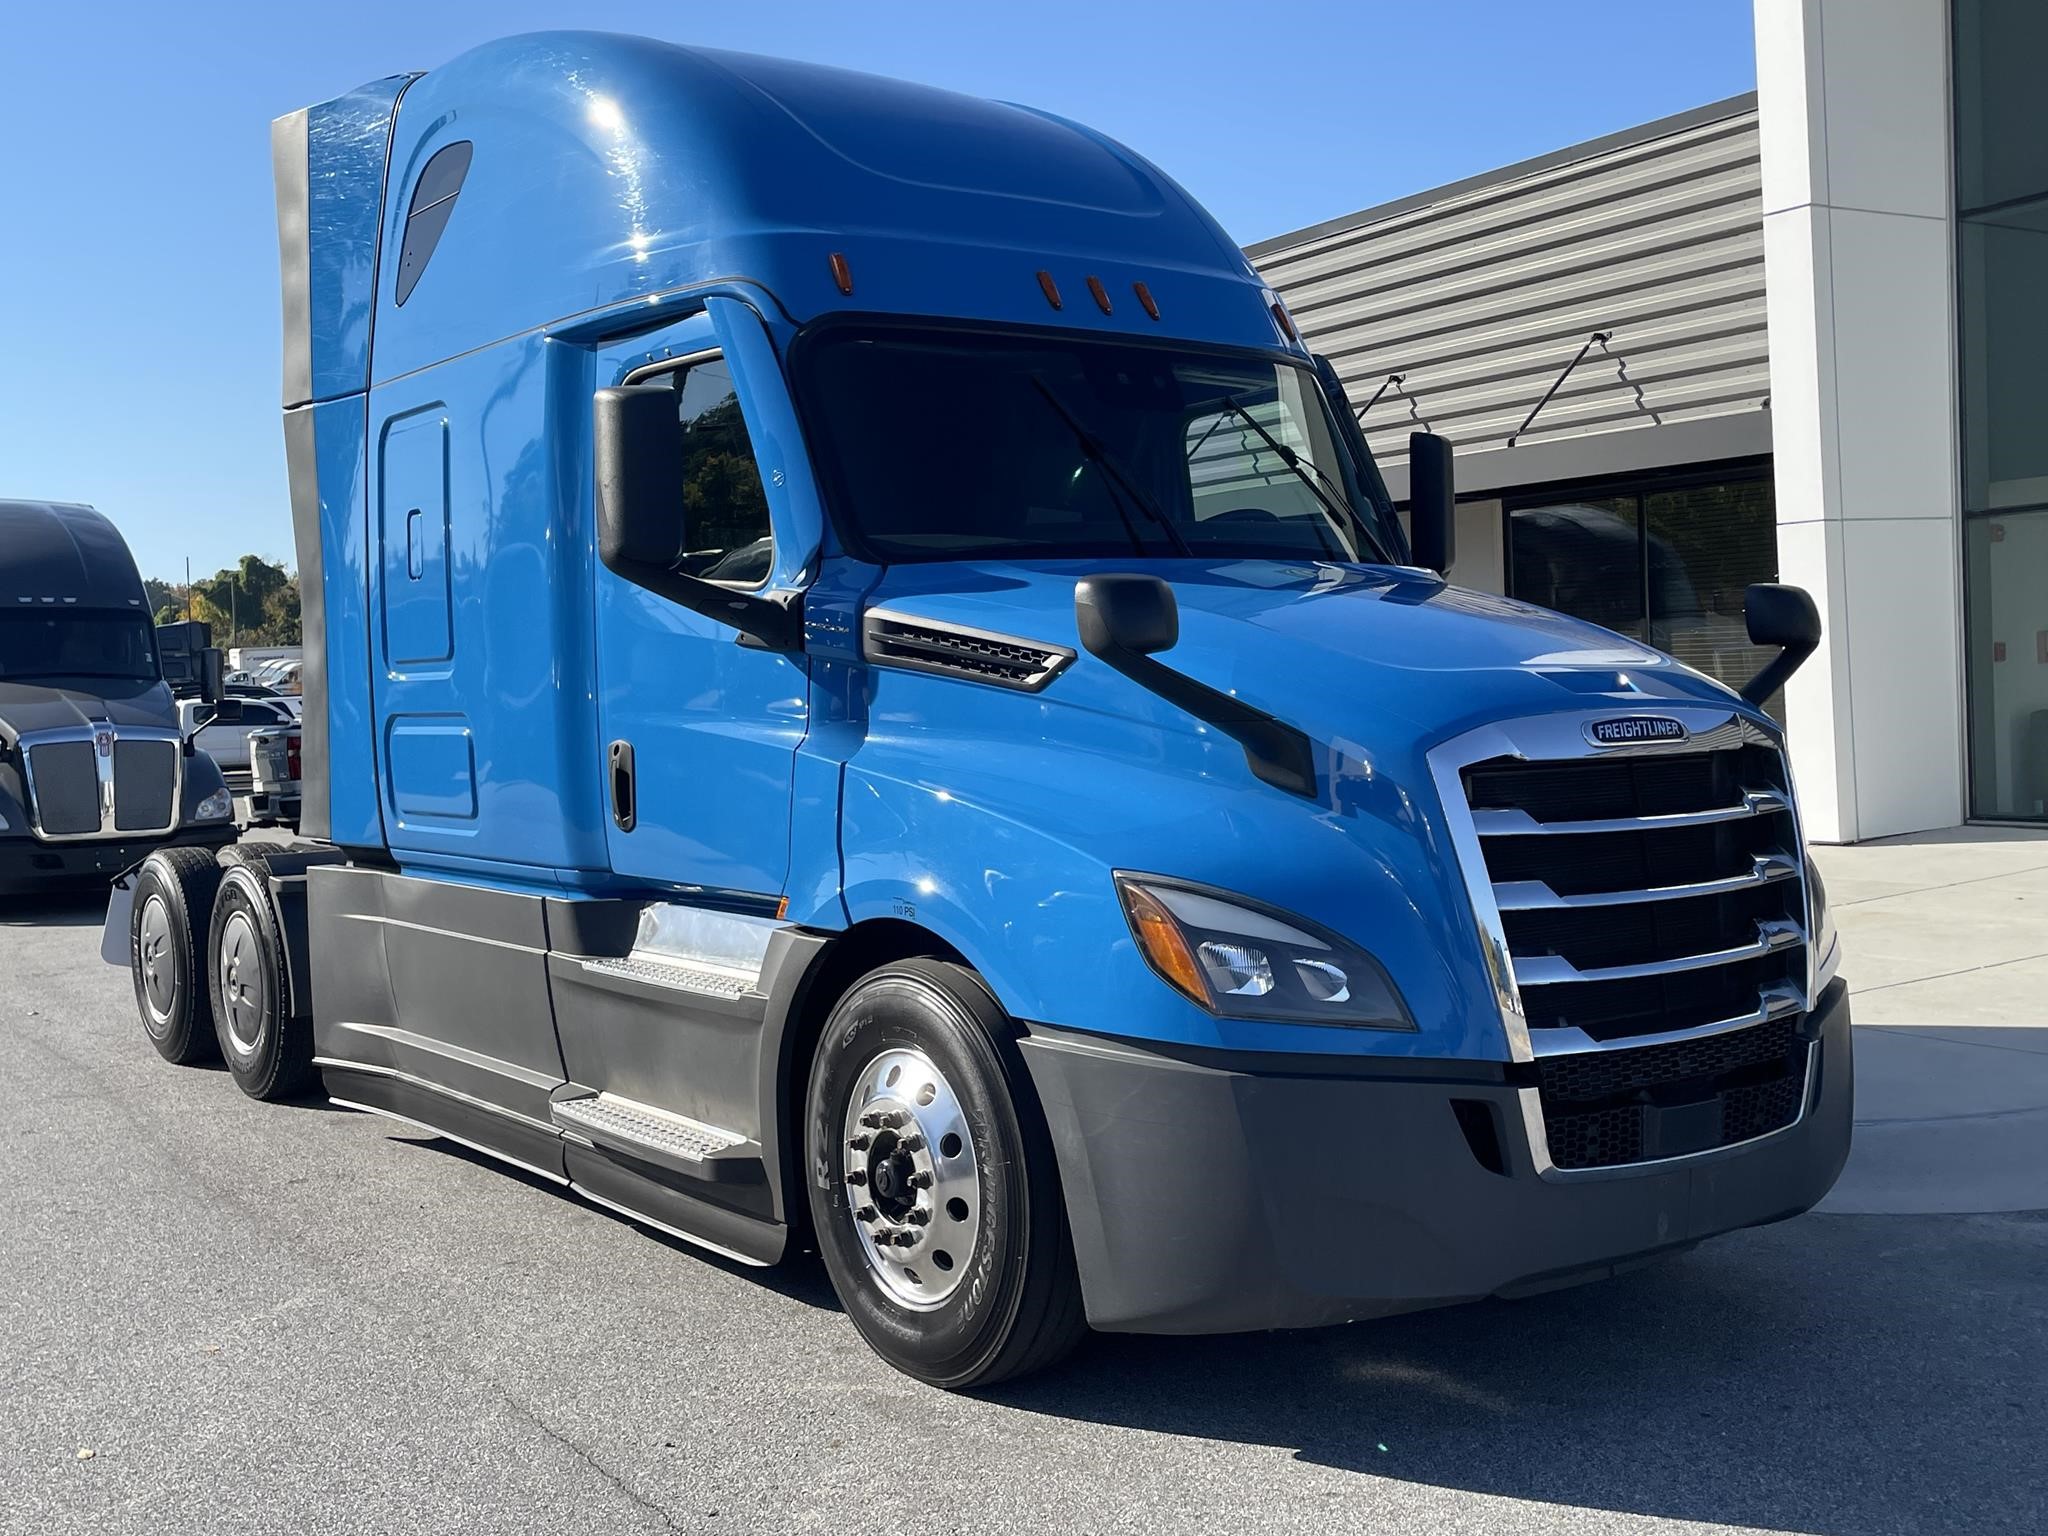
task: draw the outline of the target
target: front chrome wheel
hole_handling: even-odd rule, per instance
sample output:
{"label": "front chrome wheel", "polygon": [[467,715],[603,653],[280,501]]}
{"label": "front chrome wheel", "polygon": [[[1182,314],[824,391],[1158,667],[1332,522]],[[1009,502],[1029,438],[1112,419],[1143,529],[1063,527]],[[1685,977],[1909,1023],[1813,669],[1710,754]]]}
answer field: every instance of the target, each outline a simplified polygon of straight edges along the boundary
{"label": "front chrome wheel", "polygon": [[957,1095],[929,1056],[915,1048],[894,1048],[875,1057],[854,1077],[843,1118],[846,1209],[869,1267],[892,1301],[921,1312],[942,1306],[967,1275],[981,1235],[982,1191],[972,1133]]}

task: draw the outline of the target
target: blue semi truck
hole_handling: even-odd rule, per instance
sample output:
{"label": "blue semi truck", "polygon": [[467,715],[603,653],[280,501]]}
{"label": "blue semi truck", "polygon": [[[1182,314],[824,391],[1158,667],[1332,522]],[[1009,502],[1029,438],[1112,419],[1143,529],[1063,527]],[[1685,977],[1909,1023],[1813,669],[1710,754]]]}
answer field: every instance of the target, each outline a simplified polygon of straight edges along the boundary
{"label": "blue semi truck", "polygon": [[1188,1333],[1321,1325],[1581,1280],[1814,1205],[1842,1167],[1851,1126],[1850,1022],[1821,884],[1806,861],[1780,730],[1759,706],[1819,638],[1812,604],[1790,588],[1752,590],[1750,633],[1779,657],[1739,694],[1616,634],[1449,584],[1450,451],[1418,436],[1405,531],[1335,376],[1218,225],[1154,165],[1085,127],[1044,113],[821,67],[589,33],[508,39],[280,119],[273,132],[285,309],[284,420],[306,625],[302,840],[141,867],[109,912],[157,1047],[176,1061],[216,1051],[259,1098],[306,1092],[429,1127],[657,1228],[752,1265],[816,1248],[854,1325],[889,1363],[944,1387],[982,1385],[1053,1361],[1088,1329]]}

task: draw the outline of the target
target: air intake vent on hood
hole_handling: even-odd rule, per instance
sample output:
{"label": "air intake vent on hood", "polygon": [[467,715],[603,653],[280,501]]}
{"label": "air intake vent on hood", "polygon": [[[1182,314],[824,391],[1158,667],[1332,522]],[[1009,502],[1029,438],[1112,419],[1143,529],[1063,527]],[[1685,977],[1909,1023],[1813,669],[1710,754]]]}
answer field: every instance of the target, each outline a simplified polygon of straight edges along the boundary
{"label": "air intake vent on hood", "polygon": [[932,672],[1024,691],[1040,690],[1076,658],[1073,650],[1023,638],[873,609],[864,617],[864,657],[872,664]]}

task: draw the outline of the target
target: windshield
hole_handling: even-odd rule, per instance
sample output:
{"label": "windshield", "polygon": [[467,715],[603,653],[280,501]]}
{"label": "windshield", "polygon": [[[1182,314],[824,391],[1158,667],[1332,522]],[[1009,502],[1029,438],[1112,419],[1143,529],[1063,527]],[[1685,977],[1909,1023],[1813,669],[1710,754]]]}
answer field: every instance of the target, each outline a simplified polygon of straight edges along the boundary
{"label": "windshield", "polygon": [[0,679],[91,678],[155,681],[159,675],[149,620],[139,614],[87,609],[54,610],[42,607],[0,612]]}
{"label": "windshield", "polygon": [[851,541],[879,561],[1146,556],[1368,562],[1389,560],[1388,512],[1357,489],[1317,381],[1307,369],[1266,358],[1061,337],[903,332],[826,331],[802,355],[822,448],[836,470]]}

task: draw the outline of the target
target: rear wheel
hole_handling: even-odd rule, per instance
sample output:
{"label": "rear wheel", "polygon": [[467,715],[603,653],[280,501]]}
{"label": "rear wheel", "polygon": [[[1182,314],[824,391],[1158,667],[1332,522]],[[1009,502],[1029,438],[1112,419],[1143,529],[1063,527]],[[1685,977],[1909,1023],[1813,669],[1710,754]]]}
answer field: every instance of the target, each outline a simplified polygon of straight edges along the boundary
{"label": "rear wheel", "polygon": [[213,909],[209,948],[213,958],[214,1016],[220,1050],[235,1080],[245,1093],[260,1100],[281,1100],[302,1094],[314,1081],[310,1021],[293,1016],[279,918],[269,890],[266,866],[254,859],[232,865],[222,878]]}
{"label": "rear wheel", "polygon": [[188,1065],[213,1060],[217,1055],[202,946],[209,931],[220,872],[212,850],[174,846],[152,852],[139,869],[131,910],[131,971],[137,1005],[146,1034],[159,1054],[175,1064]]}
{"label": "rear wheel", "polygon": [[818,1045],[808,1090],[806,1163],[814,1228],[835,1289],[858,1330],[886,1361],[920,1380],[953,1389],[987,1385],[1046,1366],[1067,1353],[1086,1331],[1065,1214],[1050,1142],[1014,1047],[1014,1029],[974,973],[943,961],[909,960],[875,971],[855,984],[836,1006]]}

